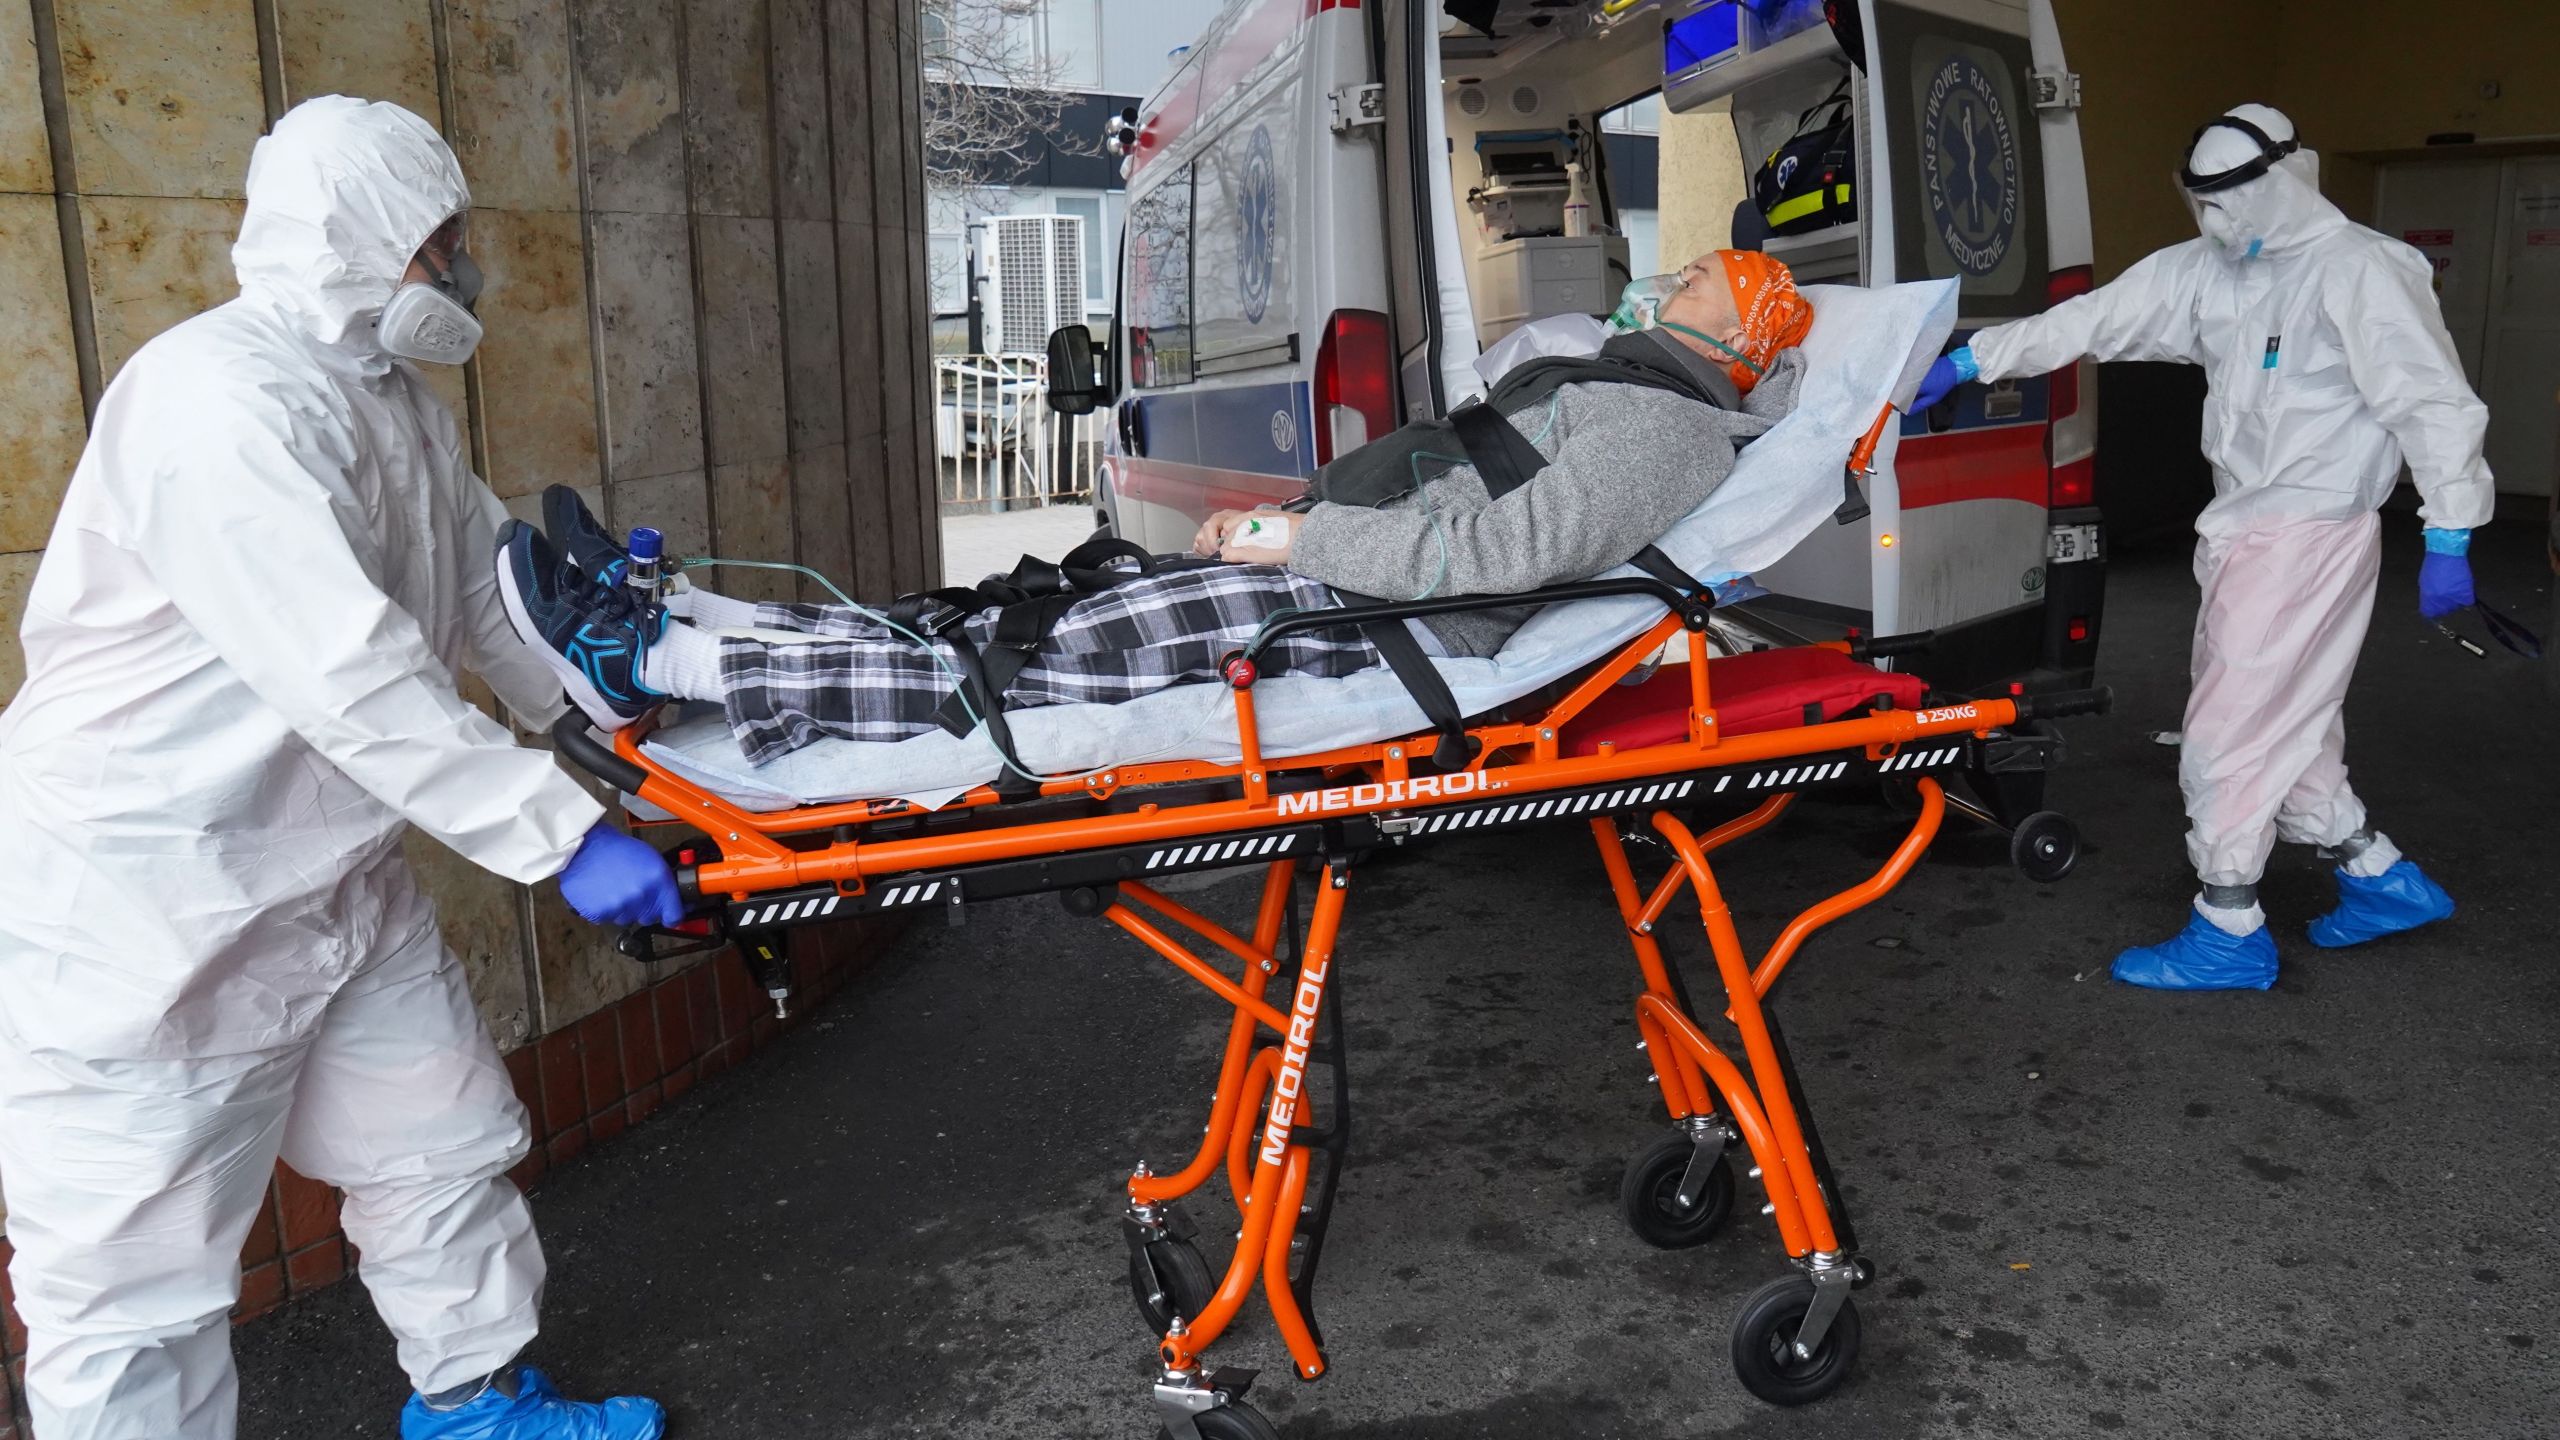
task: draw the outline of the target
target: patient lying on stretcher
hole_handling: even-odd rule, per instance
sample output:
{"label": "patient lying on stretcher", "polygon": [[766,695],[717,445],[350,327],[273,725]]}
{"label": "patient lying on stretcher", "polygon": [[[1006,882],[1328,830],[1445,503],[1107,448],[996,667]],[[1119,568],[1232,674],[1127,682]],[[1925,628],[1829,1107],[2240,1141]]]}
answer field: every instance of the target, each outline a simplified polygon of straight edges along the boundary
{"label": "patient lying on stretcher", "polygon": [[[1780,421],[1795,405],[1811,311],[1783,265],[1751,252],[1712,252],[1683,269],[1683,288],[1589,360],[1546,358],[1515,367],[1486,399],[1508,426],[1418,422],[1339,458],[1313,479],[1309,504],[1211,517],[1193,542],[1196,557],[1025,613],[928,604],[903,627],[855,606],[750,602],[690,588],[647,615],[620,582],[627,555],[565,486],[545,496],[546,534],[518,521],[502,532],[495,562],[503,600],[519,632],[555,665],[570,696],[600,728],[623,728],[670,698],[720,702],[748,760],[759,765],[821,738],[902,741],[952,719],[955,676],[1016,670],[999,684],[1004,708],[1125,701],[1177,683],[1206,681],[1272,617],[1349,602],[1518,593],[1590,577],[1627,562],[1699,505],[1731,474],[1738,448]],[[1351,627],[1286,635],[1262,654],[1262,673],[1338,677],[1384,663],[1372,641]],[[1431,615],[1411,624],[1422,652],[1441,656],[1490,656],[1533,612],[1529,607]],[[780,643],[720,631],[794,631],[810,639]],[[961,711],[963,730],[988,698],[981,692]]]}

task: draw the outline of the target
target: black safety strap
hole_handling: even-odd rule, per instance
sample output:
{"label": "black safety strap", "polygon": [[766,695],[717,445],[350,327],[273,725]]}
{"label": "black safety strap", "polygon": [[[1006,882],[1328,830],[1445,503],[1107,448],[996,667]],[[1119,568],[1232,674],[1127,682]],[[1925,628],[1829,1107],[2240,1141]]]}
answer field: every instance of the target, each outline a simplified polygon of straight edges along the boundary
{"label": "black safety strap", "polygon": [[[993,729],[1004,708],[1003,698],[1014,680],[1030,661],[1060,615],[1085,596],[1078,592],[1063,591],[1014,603],[1001,609],[988,643],[983,650],[970,643],[961,629],[941,638],[972,658],[978,672],[973,686],[964,687],[970,705]],[[966,735],[975,725],[956,692],[935,713],[936,722],[955,735]]]}
{"label": "black safety strap", "polygon": [[[1014,680],[1032,660],[1060,617],[1079,600],[1139,577],[1216,562],[1154,556],[1127,541],[1101,535],[1080,544],[1056,563],[1025,554],[1007,575],[991,576],[972,587],[951,587],[900,597],[885,610],[892,620],[951,647],[963,682],[933,713],[934,723],[952,735],[966,737],[982,722],[1009,767],[994,784],[1000,796],[1012,799],[1037,791],[1015,749],[1005,715],[1005,698]],[[983,648],[967,637],[966,621],[989,608],[998,610],[995,626]]]}
{"label": "black safety strap", "polygon": [[1686,596],[1694,597],[1693,603],[1680,608],[1684,627],[1702,631],[1706,622],[1704,612],[1714,604],[1709,589],[1657,547],[1649,544],[1630,557],[1628,563]]}
{"label": "black safety strap", "polygon": [[1687,572],[1656,546],[1650,543],[1631,556],[1628,562],[1648,575],[1689,595],[1704,595],[1708,588]]}
{"label": "black safety strap", "polygon": [[1362,633],[1379,652],[1436,730],[1440,739],[1429,761],[1435,768],[1446,773],[1463,769],[1474,758],[1478,742],[1466,733],[1463,714],[1446,682],[1403,622],[1390,620],[1362,625]]}
{"label": "black safety strap", "polygon": [[1871,508],[1858,484],[1859,472],[1844,467],[1843,500],[1835,509],[1833,517],[1835,525],[1844,526],[1863,521],[1869,517]]}
{"label": "black safety strap", "polygon": [[959,700],[965,693],[987,726],[989,739],[1009,766],[997,775],[993,786],[1001,798],[1016,799],[1036,792],[1038,786],[1026,778],[1000,702],[1002,686],[989,686],[987,669],[979,650],[956,625],[943,639],[953,650],[953,666],[961,674],[961,686],[937,710],[933,719],[954,734],[964,736],[975,728]]}
{"label": "black safety strap", "polygon": [[982,721],[986,726],[989,740],[1008,764],[992,784],[1001,799],[1019,799],[1038,792],[1038,784],[1020,758],[1007,721],[1003,696],[1035,651],[996,645],[981,651],[957,629],[944,639],[953,647],[955,663],[963,678],[962,685],[937,708],[932,717],[945,731],[964,738]]}
{"label": "black safety strap", "polygon": [[987,605],[978,589],[971,587],[945,587],[939,589],[900,596],[883,609],[883,614],[895,624],[916,631],[928,638],[938,637],[944,629],[955,626]]}
{"label": "black safety strap", "polygon": [[1448,417],[1456,436],[1492,500],[1498,500],[1529,482],[1549,462],[1493,405],[1479,402],[1459,408]]}

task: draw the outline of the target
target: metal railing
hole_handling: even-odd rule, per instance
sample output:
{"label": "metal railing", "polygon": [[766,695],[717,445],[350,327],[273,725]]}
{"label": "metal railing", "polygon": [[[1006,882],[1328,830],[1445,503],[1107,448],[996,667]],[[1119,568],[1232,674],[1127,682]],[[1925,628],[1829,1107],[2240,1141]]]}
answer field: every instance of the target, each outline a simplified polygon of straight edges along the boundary
{"label": "metal railing", "polygon": [[935,443],[939,466],[939,497],[946,513],[997,511],[1091,501],[1108,415],[1106,410],[1073,417],[1054,414],[1045,403],[1046,357],[1029,354],[938,355],[935,360]]}

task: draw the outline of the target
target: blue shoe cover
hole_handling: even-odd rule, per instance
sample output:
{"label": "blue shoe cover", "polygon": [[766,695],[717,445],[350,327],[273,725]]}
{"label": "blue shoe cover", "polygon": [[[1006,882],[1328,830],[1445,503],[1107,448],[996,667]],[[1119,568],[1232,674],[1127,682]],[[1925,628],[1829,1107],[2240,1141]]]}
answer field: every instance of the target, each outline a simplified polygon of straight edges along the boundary
{"label": "blue shoe cover", "polygon": [[2325,948],[2347,947],[2451,917],[2455,902],[2411,861],[2403,858],[2377,877],[2359,877],[2339,869],[2340,906],[2310,924],[2309,939]]}
{"label": "blue shoe cover", "polygon": [[2277,975],[2278,955],[2274,940],[2263,926],[2246,936],[2234,937],[2192,910],[2186,928],[2163,944],[2126,949],[2115,961],[2111,973],[2116,981],[2145,988],[2180,991],[2203,991],[2247,988],[2263,990],[2271,987]]}
{"label": "blue shoe cover", "polygon": [[617,1397],[594,1404],[563,1399],[543,1373],[527,1365],[518,1372],[518,1393],[511,1398],[492,1387],[468,1403],[447,1411],[431,1410],[421,1396],[412,1395],[400,1415],[400,1440],[659,1440],[665,1429],[664,1412],[655,1401],[637,1397]]}

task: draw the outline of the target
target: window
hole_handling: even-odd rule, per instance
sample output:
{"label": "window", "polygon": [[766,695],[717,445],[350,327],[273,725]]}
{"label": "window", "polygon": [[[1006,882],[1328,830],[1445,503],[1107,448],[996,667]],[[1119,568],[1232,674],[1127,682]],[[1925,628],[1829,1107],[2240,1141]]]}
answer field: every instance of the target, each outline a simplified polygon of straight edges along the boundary
{"label": "window", "polygon": [[1127,320],[1131,378],[1136,387],[1151,388],[1189,383],[1193,371],[1192,284],[1193,172],[1187,165],[1134,196],[1129,202],[1127,243],[1131,278]]}
{"label": "window", "polygon": [[1083,289],[1087,310],[1109,308],[1108,274],[1113,247],[1106,217],[1106,200],[1102,194],[1058,194],[1053,192],[1048,205],[1055,213],[1080,217],[1083,222]]}
{"label": "window", "polygon": [[951,19],[946,10],[950,0],[929,0],[920,11],[920,53],[922,61],[929,67],[938,63],[948,63],[952,56]]}
{"label": "window", "polygon": [[1652,135],[1660,133],[1662,124],[1661,100],[1658,93],[1643,97],[1604,114],[1599,121],[1601,130],[1619,133]]}
{"label": "window", "polygon": [[1101,27],[1101,0],[1044,0],[1038,20],[1043,37],[1039,52],[1045,84],[1056,88],[1091,89],[1100,87],[1102,75]]}
{"label": "window", "polygon": [[928,241],[928,268],[929,292],[934,315],[941,316],[964,314],[968,308],[966,238],[963,233],[938,231],[930,234]]}
{"label": "window", "polygon": [[1114,272],[1118,257],[1120,223],[1127,209],[1123,193],[1024,187],[1015,189],[1001,197],[1002,213],[1018,215],[1057,214],[1076,216],[1082,221],[1083,237],[1082,272],[1083,302],[1089,314],[1110,312]]}
{"label": "window", "polygon": [[1236,370],[1286,362],[1299,327],[1291,258],[1292,236],[1298,220],[1289,159],[1295,152],[1293,80],[1212,141],[1195,165],[1196,217],[1194,267],[1198,357],[1200,362]]}
{"label": "window", "polygon": [[1664,273],[1668,267],[1661,263],[1658,234],[1658,216],[1656,211],[1627,209],[1619,212],[1620,228],[1628,241],[1630,274],[1634,279]]}

